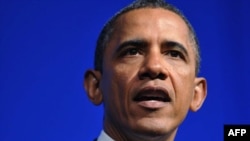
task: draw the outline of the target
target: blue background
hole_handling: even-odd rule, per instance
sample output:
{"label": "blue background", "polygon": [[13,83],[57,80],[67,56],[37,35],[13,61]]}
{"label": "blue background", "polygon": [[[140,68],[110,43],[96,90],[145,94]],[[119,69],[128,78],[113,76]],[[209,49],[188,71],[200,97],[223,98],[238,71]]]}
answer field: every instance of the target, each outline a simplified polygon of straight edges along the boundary
{"label": "blue background", "polygon": [[[93,61],[95,42],[100,31],[105,22],[118,10],[128,4],[131,0],[94,0],[89,1],[79,0],[70,1],[62,0],[0,0],[0,141],[52,141],[56,140],[65,141],[90,141],[97,136],[102,128],[102,106],[96,107],[90,103],[82,86],[83,74],[86,69],[93,67]],[[223,124],[250,124],[250,97],[249,93],[250,67],[250,49],[249,45],[250,37],[250,11],[249,7],[250,1],[246,0],[211,0],[207,1],[195,0],[168,0],[183,11],[193,25],[199,38],[202,52],[202,63],[200,75],[206,77],[208,81],[208,96],[201,110],[195,113],[190,113],[179,129],[176,141],[223,141]]]}

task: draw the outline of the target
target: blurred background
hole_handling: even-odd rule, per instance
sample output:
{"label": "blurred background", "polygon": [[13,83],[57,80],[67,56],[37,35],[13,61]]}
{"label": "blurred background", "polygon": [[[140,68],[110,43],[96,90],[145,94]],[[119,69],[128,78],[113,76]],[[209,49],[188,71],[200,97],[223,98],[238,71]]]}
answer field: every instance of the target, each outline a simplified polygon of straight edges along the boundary
{"label": "blurred background", "polygon": [[[84,70],[93,67],[93,59],[96,39],[104,23],[116,12],[123,7],[132,2],[132,0],[93,0],[89,1],[79,0],[72,1],[68,0],[0,0],[0,141],[52,141],[56,140],[65,141],[91,141],[98,136],[102,127],[103,110],[101,106],[94,106],[88,99],[82,85]],[[249,45],[250,37],[250,0],[211,0],[207,1],[193,0],[167,0],[184,12],[196,30],[200,43],[202,55],[201,75],[208,79],[208,96],[201,110],[195,113],[190,112],[187,118],[180,127],[175,141],[223,141],[223,124],[250,124],[250,96],[249,92],[250,86],[250,49]]]}

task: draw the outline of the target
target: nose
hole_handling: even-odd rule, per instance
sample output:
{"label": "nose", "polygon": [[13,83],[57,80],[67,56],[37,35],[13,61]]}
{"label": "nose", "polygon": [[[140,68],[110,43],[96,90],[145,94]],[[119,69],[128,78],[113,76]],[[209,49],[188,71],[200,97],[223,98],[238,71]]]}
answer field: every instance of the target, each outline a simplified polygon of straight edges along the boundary
{"label": "nose", "polygon": [[158,79],[165,80],[167,78],[168,74],[167,70],[166,69],[166,65],[165,67],[162,58],[162,54],[155,51],[150,53],[146,56],[145,57],[141,67],[139,71],[139,78],[140,80],[147,79],[153,80],[154,79]]}

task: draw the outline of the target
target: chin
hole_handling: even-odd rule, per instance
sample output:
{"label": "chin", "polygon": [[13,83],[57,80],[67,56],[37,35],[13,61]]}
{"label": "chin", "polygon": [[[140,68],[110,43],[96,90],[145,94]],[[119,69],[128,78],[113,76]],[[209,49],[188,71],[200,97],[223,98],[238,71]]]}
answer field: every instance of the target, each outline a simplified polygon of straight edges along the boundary
{"label": "chin", "polygon": [[137,131],[141,134],[142,134],[153,137],[159,136],[163,136],[172,134],[176,129],[176,128],[172,126],[174,125],[165,124],[170,122],[158,120],[151,120],[153,119],[149,120],[140,121],[138,125],[137,126]]}

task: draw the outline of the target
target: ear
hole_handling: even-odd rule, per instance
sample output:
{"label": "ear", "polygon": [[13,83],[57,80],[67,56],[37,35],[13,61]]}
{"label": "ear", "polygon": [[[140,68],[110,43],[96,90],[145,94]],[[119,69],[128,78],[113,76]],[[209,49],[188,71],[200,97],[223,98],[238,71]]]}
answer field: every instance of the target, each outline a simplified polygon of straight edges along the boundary
{"label": "ear", "polygon": [[190,106],[190,110],[194,112],[198,110],[199,110],[203,103],[206,97],[207,93],[207,83],[205,78],[199,77],[201,78],[195,78],[195,85],[193,98]]}
{"label": "ear", "polygon": [[99,86],[101,77],[101,73],[99,71],[93,70],[88,70],[85,72],[84,79],[84,87],[91,102],[96,105],[100,105],[102,103],[103,97]]}

